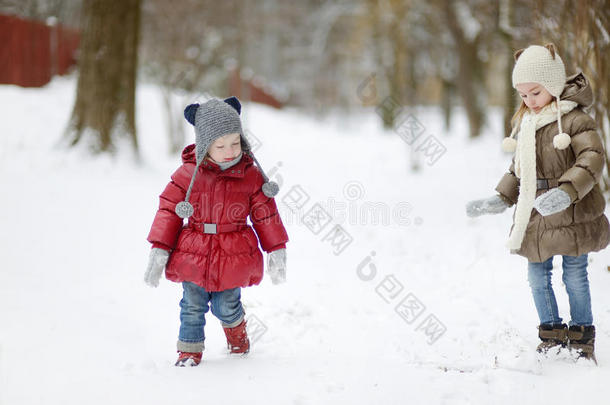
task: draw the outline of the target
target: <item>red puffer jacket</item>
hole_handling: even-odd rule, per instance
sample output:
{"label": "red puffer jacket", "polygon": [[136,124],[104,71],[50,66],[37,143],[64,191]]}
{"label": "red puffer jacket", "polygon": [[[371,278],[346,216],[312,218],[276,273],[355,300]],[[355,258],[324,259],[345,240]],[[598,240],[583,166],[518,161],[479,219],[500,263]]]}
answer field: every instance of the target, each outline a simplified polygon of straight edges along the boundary
{"label": "red puffer jacket", "polygon": [[[223,171],[213,162],[206,160],[201,164],[192,189],[189,201],[194,206],[194,212],[186,224],[173,212],[177,203],[184,200],[196,164],[195,145],[188,145],[182,154],[183,165],[171,176],[171,181],[160,196],[160,204],[147,239],[155,246],[172,251],[166,269],[166,278],[176,282],[189,281],[201,286],[208,291],[219,291],[258,284],[263,277],[263,257],[258,245],[257,235],[264,251],[269,252],[285,247],[288,237],[276,207],[275,200],[264,195],[261,189],[264,180],[260,171],[253,163],[252,158],[244,154],[239,163]],[[217,224],[218,234],[202,233],[203,223]],[[254,231],[246,221],[249,215]]]}

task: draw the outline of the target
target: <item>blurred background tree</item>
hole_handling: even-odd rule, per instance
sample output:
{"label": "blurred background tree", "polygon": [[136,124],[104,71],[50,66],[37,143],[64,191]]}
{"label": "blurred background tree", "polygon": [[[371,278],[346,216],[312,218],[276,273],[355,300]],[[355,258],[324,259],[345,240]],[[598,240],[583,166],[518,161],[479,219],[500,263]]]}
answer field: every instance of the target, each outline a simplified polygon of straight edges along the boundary
{"label": "blurred background tree", "polygon": [[44,21],[50,18],[56,18],[60,22],[73,27],[80,25],[80,18],[83,0],[0,0],[0,13],[8,15],[14,15],[34,20],[40,20]]}
{"label": "blurred background tree", "polygon": [[[44,20],[52,16],[71,25],[81,21],[82,45],[79,57],[80,66],[79,93],[87,81],[106,84],[94,92],[98,104],[104,91],[117,88],[107,76],[114,71],[129,72],[128,64],[137,61],[138,81],[158,84],[166,110],[171,151],[176,152],[184,144],[182,109],[186,103],[216,95],[238,94],[242,100],[262,100],[275,107],[290,106],[310,114],[322,114],[335,110],[349,112],[365,107],[392,106],[377,109],[385,128],[395,127],[398,111],[427,107],[440,108],[449,134],[456,110],[464,114],[469,125],[468,137],[479,137],[487,123],[491,107],[502,111],[505,137],[510,131],[510,119],[519,101],[511,83],[514,51],[530,44],[556,43],[570,74],[582,69],[592,83],[596,99],[592,111],[606,143],[609,137],[610,85],[610,0],[334,0],[302,0],[298,2],[283,2],[279,0],[182,0],[171,2],[156,0],[109,2],[90,0],[0,0],[0,12]],[[131,105],[130,96],[115,98],[116,108],[126,111],[128,136],[137,144],[132,114],[125,104]],[[106,133],[114,117],[100,114],[96,123],[83,117],[76,127],[102,128],[100,133]],[[106,42],[117,44],[104,54],[109,60],[90,59],[92,49]],[[366,79],[374,82],[375,94],[364,101],[357,91]],[[133,9],[141,2],[141,27],[138,27]],[[104,135],[99,150],[107,150],[112,139]],[[119,94],[133,94],[128,84]],[[139,32],[141,40],[137,49],[134,40]],[[75,117],[85,116],[75,109]],[[98,23],[104,17],[109,24]]]}
{"label": "blurred background tree", "polygon": [[[535,19],[540,22],[536,26],[536,37],[545,39],[558,45],[562,57],[567,66],[571,68],[568,74],[582,71],[590,81],[594,95],[594,103],[591,109],[598,126],[603,132],[604,145],[607,152],[609,146],[608,142],[610,135],[609,125],[610,113],[610,0],[585,0],[581,1],[569,0],[554,2],[548,5],[544,1],[537,0]],[[604,176],[604,189],[609,189],[608,177]],[[610,172],[610,167],[606,158],[607,171]]]}
{"label": "blurred background tree", "polygon": [[140,0],[126,0],[118,2],[110,2],[102,0],[84,0],[82,14],[81,40],[78,61],[78,78],[75,102],[69,126],[67,131],[70,143],[74,145],[85,140],[95,152],[113,151],[116,137],[125,137],[129,138],[136,152],[138,146],[135,122],[135,99],[138,46],[140,27]]}

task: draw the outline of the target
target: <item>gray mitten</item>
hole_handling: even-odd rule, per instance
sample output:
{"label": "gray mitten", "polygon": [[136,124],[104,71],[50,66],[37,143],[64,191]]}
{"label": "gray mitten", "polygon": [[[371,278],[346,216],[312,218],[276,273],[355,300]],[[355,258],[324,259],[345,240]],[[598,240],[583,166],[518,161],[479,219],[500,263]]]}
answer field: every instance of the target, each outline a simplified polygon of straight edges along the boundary
{"label": "gray mitten", "polygon": [[286,282],[286,249],[282,248],[271,252],[268,255],[267,272],[271,279],[273,284],[280,284]]}
{"label": "gray mitten", "polygon": [[144,280],[146,284],[152,287],[157,287],[162,274],[168,261],[169,256],[169,252],[166,250],[158,248],[152,248],[149,256],[149,260],[147,268],[145,273]]}
{"label": "gray mitten", "polygon": [[572,201],[569,194],[560,188],[554,188],[537,197],[534,203],[534,208],[543,216],[548,216],[563,211],[571,205]]}
{"label": "gray mitten", "polygon": [[466,205],[466,212],[469,217],[476,217],[480,216],[484,214],[496,214],[504,212],[509,206],[498,194],[494,196],[489,198],[471,201]]}

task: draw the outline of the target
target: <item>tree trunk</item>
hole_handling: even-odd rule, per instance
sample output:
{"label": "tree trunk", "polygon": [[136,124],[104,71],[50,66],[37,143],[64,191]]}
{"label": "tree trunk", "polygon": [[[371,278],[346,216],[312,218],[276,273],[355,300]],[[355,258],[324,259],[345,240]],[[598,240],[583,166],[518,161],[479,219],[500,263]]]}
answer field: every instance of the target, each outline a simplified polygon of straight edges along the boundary
{"label": "tree trunk", "polygon": [[470,137],[473,138],[478,136],[483,125],[484,118],[482,94],[484,94],[483,87],[484,86],[483,79],[482,64],[477,54],[480,37],[480,33],[472,40],[467,40],[454,9],[454,2],[447,0],[443,0],[442,7],[446,22],[456,44],[456,51],[459,59],[457,81],[457,88],[466,112],[469,124],[470,133]]}
{"label": "tree trunk", "polygon": [[[560,8],[559,18],[557,22],[562,30],[552,29],[547,25],[539,22],[549,18],[550,11],[544,2],[539,2],[534,9],[534,21],[537,21],[538,35],[537,42],[542,43],[551,41],[559,45],[560,54],[569,74],[582,70],[591,83],[594,99],[592,110],[595,119],[606,150],[606,169],[610,173],[610,162],[608,155],[610,144],[610,85],[610,63],[608,57],[610,53],[610,44],[607,38],[610,30],[610,0],[591,0],[583,1],[567,0],[557,3],[556,7]],[[606,174],[602,177],[602,187],[607,191],[610,186],[610,180]]]}
{"label": "tree trunk", "polygon": [[67,133],[71,145],[86,141],[94,152],[113,152],[115,148],[114,142],[118,136],[127,137],[131,141],[134,151],[138,150],[135,121],[135,98],[137,63],[137,51],[139,39],[140,15],[140,0],[126,0],[118,2],[109,2],[102,0],[86,0],[83,5],[83,25],[78,62],[79,74],[76,99]]}
{"label": "tree trunk", "polygon": [[172,91],[172,87],[166,85],[161,87],[162,98],[166,115],[167,125],[167,131],[169,139],[169,149],[172,154],[181,152],[184,146],[185,140],[185,135],[183,129],[183,115],[181,110],[182,106],[176,106],[173,99]]}
{"label": "tree trunk", "polygon": [[454,91],[455,93],[455,84],[451,81],[441,77],[442,86],[441,101],[441,107],[443,112],[444,124],[445,131],[448,133],[450,132],[451,125]]}

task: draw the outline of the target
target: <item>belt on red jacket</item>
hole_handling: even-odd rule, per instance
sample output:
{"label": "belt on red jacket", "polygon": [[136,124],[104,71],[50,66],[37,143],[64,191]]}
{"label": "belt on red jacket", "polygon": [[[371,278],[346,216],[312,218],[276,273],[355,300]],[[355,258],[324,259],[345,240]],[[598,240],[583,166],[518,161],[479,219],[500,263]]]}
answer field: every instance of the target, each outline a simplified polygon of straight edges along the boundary
{"label": "belt on red jacket", "polygon": [[232,232],[238,231],[248,226],[245,224],[223,224],[205,223],[189,222],[188,226],[200,232],[207,234],[212,234]]}

